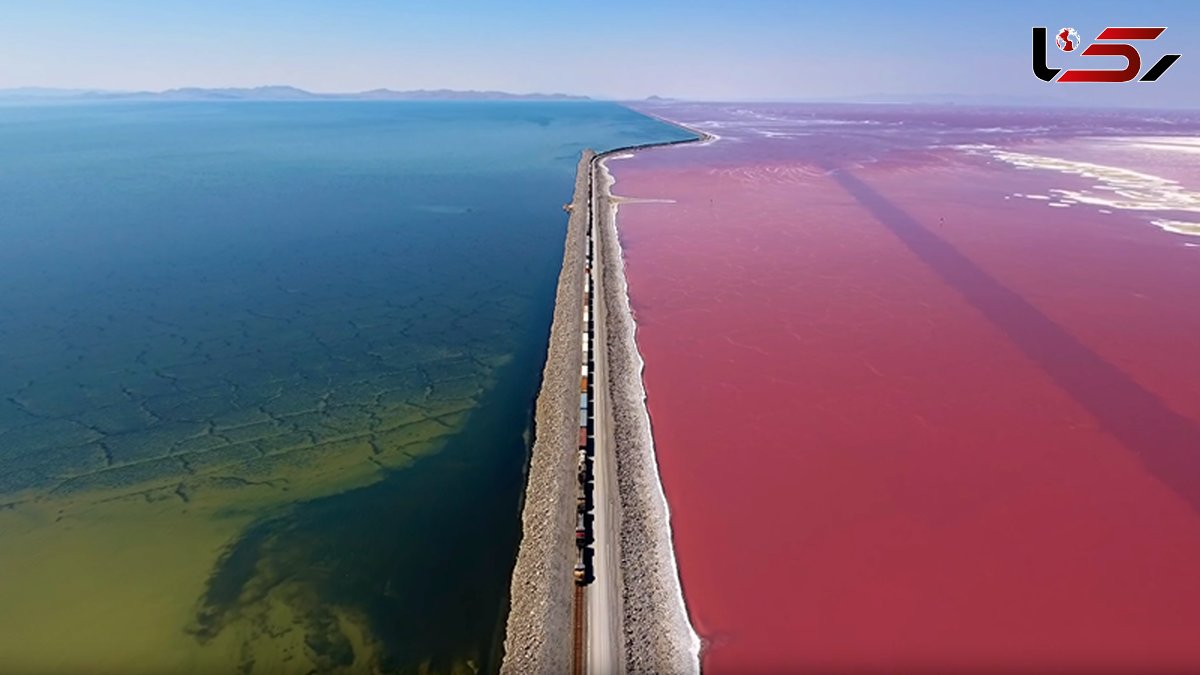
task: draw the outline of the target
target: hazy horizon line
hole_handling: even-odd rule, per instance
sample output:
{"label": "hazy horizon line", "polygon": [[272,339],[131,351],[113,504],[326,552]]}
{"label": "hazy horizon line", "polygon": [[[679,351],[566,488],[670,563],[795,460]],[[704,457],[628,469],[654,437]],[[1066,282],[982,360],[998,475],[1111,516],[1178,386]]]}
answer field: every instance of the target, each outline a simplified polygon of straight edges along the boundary
{"label": "hazy horizon line", "polygon": [[[1190,111],[1200,110],[1200,103],[1189,105],[1136,105],[1074,103],[1060,100],[1046,101],[1031,97],[981,94],[933,93],[918,94],[879,93],[840,96],[806,97],[775,96],[720,99],[715,98],[657,95],[636,98],[552,91],[515,91],[499,89],[458,89],[446,87],[432,88],[396,89],[384,86],[358,90],[313,90],[286,84],[264,84],[251,86],[206,86],[184,85],[160,89],[119,89],[34,85],[0,87],[0,96],[26,93],[31,98],[56,98],[85,97],[89,95],[120,97],[125,96],[142,96],[153,97],[190,92],[203,93],[230,92],[269,92],[273,90],[286,90],[318,100],[344,99],[371,94],[455,94],[462,100],[468,100],[471,93],[515,98],[535,98],[603,102],[641,102],[654,101],[692,103],[783,103],[901,105],[962,105],[984,107],[1032,107],[1043,108]],[[256,100],[286,100],[264,98]],[[224,99],[231,101],[248,99]]]}

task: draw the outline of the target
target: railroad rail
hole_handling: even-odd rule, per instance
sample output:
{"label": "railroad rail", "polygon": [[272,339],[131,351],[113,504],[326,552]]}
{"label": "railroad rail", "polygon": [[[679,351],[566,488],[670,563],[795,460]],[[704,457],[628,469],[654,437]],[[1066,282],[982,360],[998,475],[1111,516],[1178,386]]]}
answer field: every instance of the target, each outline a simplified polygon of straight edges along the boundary
{"label": "railroad rail", "polygon": [[586,590],[584,586],[576,585],[574,596],[572,673],[574,675],[585,675],[587,651],[586,638],[587,633],[586,618]]}

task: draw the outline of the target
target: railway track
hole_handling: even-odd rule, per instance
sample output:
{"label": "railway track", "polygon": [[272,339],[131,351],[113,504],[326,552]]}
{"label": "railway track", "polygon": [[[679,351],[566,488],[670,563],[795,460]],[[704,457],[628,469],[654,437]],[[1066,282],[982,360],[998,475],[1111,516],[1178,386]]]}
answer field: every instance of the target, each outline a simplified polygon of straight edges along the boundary
{"label": "railway track", "polygon": [[612,422],[605,386],[607,376],[602,267],[598,245],[602,201],[598,197],[597,174],[600,160],[616,153],[689,141],[637,145],[607,152],[592,158],[587,175],[587,223],[585,231],[586,249],[582,305],[580,396],[580,440],[578,445],[576,555],[573,624],[572,672],[578,675],[591,671],[599,675],[621,671],[620,574],[615,525],[620,517],[616,496],[616,478],[608,428]]}
{"label": "railway track", "polygon": [[574,596],[574,614],[572,675],[582,675],[586,674],[587,652],[586,638],[587,634],[586,618],[587,614],[586,607],[586,590],[584,586],[576,586]]}

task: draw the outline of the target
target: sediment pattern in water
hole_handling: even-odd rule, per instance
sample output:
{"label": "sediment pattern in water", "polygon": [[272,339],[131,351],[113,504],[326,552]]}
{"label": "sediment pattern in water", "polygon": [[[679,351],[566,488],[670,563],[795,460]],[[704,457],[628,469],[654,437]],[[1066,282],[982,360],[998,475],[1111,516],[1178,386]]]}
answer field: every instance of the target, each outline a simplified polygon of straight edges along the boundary
{"label": "sediment pattern in water", "polygon": [[0,651],[7,667],[20,672],[464,672],[496,670],[513,558],[532,404],[541,368],[562,248],[563,214],[579,149],[655,139],[673,130],[614,105],[314,104],[130,104],[0,109],[0,202],[5,205],[0,261],[0,540]]}

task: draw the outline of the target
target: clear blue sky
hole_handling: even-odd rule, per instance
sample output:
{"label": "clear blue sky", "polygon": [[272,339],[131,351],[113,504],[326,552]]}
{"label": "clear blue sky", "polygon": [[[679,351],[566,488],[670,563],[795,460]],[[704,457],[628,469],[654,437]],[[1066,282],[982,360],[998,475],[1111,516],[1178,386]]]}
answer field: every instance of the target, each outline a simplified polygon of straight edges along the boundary
{"label": "clear blue sky", "polygon": [[[659,95],[707,99],[819,99],[877,94],[919,95],[947,93],[1095,103],[1200,107],[1200,2],[1132,0],[1122,2],[954,1],[899,2],[771,0],[716,2],[705,0],[508,0],[324,0],[0,0],[0,87],[34,86],[121,89],[288,84],[318,91],[350,91],[380,87],[556,91],[619,98]],[[1075,26],[1086,41],[1107,25],[1166,25],[1169,31],[1142,50],[1149,62],[1167,50],[1184,55],[1158,84],[1048,86],[1030,74],[1030,28]],[[1065,65],[1083,58],[1051,49],[1051,57]],[[1094,56],[1092,66],[1120,65]]]}

